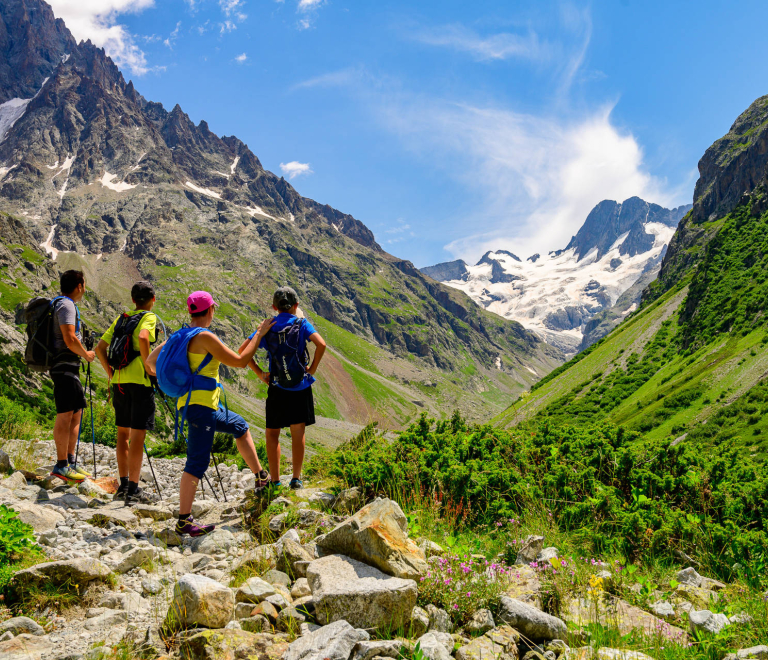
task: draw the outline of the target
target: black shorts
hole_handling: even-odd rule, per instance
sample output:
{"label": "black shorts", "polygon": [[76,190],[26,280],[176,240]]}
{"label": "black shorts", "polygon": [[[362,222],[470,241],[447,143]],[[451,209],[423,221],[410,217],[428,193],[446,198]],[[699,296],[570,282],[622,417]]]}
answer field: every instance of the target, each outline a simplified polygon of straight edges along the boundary
{"label": "black shorts", "polygon": [[86,406],[86,401],[84,388],[79,377],[79,366],[68,366],[61,365],[54,368],[51,373],[51,377],[53,381],[54,399],[57,414],[83,410]]}
{"label": "black shorts", "polygon": [[153,388],[138,384],[129,383],[120,385],[112,384],[112,397],[115,414],[116,426],[126,428],[141,430],[155,430],[155,397]]}
{"label": "black shorts", "polygon": [[287,391],[273,385],[269,387],[266,402],[266,429],[281,429],[296,424],[304,424],[308,426],[315,423],[314,401],[311,387],[298,391]]}

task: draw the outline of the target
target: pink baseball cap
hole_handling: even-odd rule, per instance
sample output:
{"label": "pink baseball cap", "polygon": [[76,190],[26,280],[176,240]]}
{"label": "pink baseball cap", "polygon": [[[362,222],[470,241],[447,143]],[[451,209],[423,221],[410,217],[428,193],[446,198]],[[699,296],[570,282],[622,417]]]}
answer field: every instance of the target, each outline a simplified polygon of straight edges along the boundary
{"label": "pink baseball cap", "polygon": [[217,305],[211,294],[205,291],[198,291],[191,293],[187,300],[188,309],[190,313],[197,313],[205,311],[213,305]]}

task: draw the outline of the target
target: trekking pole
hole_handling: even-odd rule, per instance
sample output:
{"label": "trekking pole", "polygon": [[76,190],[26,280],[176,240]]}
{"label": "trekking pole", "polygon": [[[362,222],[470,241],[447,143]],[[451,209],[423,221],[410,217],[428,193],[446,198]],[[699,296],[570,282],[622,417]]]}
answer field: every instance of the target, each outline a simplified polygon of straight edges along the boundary
{"label": "trekking pole", "polygon": [[220,485],[225,502],[228,502],[225,492],[224,486],[219,472],[218,463],[214,452],[212,456],[216,472],[219,479]]}
{"label": "trekking pole", "polygon": [[156,488],[158,494],[162,499],[162,493],[150,459],[150,457],[145,443],[144,448],[148,463],[151,471],[155,482]]}
{"label": "trekking pole", "polygon": [[208,484],[217,502],[219,502],[220,501],[213,486],[210,481],[207,475],[207,473],[204,473],[204,477]]}
{"label": "trekking pole", "polygon": [[97,476],[97,469],[95,445],[95,436],[93,412],[92,393],[92,385],[91,366],[89,361],[87,368],[86,377],[86,384],[89,389],[90,413],[90,418],[92,434],[93,461],[94,477],[95,479]]}

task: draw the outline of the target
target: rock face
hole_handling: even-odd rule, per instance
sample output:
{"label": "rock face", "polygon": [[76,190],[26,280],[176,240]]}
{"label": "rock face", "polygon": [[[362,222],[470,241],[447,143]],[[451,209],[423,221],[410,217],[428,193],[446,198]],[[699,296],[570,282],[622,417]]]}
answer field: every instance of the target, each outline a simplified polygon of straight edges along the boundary
{"label": "rock face", "polygon": [[357,628],[382,628],[395,629],[406,625],[416,603],[417,587],[414,581],[391,577],[372,567],[350,558],[338,555],[333,555],[313,561],[308,567],[307,577],[315,606],[316,617],[321,626],[344,619]]}
{"label": "rock face", "polygon": [[353,628],[347,621],[339,620],[301,637],[291,644],[283,660],[348,660],[357,642],[369,641],[369,635],[364,631]]}
{"label": "rock face", "polygon": [[214,580],[201,575],[188,574],[181,577],[176,584],[174,588],[173,600],[169,608],[166,618],[166,627],[171,630],[182,628],[189,628],[199,626],[211,628],[223,628],[233,617],[235,599],[231,590]]}
{"label": "rock face", "polygon": [[407,519],[398,505],[390,499],[379,499],[365,507],[324,536],[320,537],[316,540],[318,548],[327,553],[340,553],[367,563],[395,577],[416,579],[428,570],[424,554],[414,542],[407,537]]}
{"label": "rock face", "polygon": [[507,624],[527,637],[535,641],[561,638],[567,634],[567,628],[565,622],[558,618],[545,613],[529,605],[503,595],[500,600],[499,620]]}

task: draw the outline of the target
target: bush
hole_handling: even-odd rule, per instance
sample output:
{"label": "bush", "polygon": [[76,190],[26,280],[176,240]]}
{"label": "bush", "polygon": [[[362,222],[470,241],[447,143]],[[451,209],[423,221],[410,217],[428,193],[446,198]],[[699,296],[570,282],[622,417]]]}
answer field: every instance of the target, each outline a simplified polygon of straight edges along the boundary
{"label": "bush", "polygon": [[11,439],[27,440],[32,438],[36,429],[37,429],[35,416],[30,409],[20,402],[11,400],[4,396],[0,396],[0,438]]}
{"label": "bush", "polygon": [[39,555],[39,551],[34,540],[33,528],[19,519],[17,512],[4,505],[0,505],[0,593],[4,593],[9,582],[20,567],[20,563],[33,563]]}
{"label": "bush", "polygon": [[[103,404],[93,404],[93,432],[96,443],[110,447],[116,447],[117,431],[113,406],[105,403]],[[91,407],[87,406],[83,413],[81,424],[81,441],[91,441]]]}

